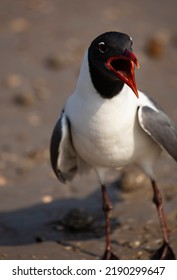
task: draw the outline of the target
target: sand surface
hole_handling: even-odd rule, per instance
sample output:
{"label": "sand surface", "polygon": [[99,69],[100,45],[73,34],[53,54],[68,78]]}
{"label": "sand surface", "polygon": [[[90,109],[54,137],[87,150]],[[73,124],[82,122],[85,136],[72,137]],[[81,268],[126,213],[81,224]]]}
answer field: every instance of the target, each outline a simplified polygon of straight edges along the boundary
{"label": "sand surface", "polygon": [[[102,213],[100,188],[94,173],[81,178],[77,177],[71,184],[63,185],[56,179],[51,169],[48,152],[51,133],[53,128],[67,97],[73,91],[77,78],[83,53],[91,41],[98,35],[106,31],[115,30],[127,33],[134,39],[134,52],[139,60],[141,67],[136,73],[138,88],[156,99],[177,124],[177,0],[161,1],[134,1],[96,0],[92,1],[22,0],[0,0],[0,133],[1,137],[0,144],[0,259],[98,259],[104,251],[104,217]],[[112,232],[111,236],[114,252],[122,259],[149,259],[153,251],[161,245],[161,235],[156,210],[152,202],[152,191],[148,180],[139,170],[132,168],[121,172],[110,172],[107,177],[110,196],[113,202],[114,207],[112,215]],[[171,234],[171,245],[177,255],[177,164],[164,152],[156,168],[157,181],[163,193],[166,214]]]}

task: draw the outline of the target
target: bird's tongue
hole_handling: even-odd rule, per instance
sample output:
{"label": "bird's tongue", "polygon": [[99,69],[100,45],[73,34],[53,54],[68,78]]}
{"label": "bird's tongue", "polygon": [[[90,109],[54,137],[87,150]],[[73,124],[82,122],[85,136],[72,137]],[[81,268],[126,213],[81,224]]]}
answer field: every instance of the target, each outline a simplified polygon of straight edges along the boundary
{"label": "bird's tongue", "polygon": [[118,56],[109,58],[107,62],[107,67],[115,73],[119,78],[120,79],[130,87],[137,97],[138,97],[138,91],[136,85],[134,71],[135,65],[135,63],[138,68],[139,66],[138,62],[135,56],[130,52],[129,52],[125,54],[127,55]]}

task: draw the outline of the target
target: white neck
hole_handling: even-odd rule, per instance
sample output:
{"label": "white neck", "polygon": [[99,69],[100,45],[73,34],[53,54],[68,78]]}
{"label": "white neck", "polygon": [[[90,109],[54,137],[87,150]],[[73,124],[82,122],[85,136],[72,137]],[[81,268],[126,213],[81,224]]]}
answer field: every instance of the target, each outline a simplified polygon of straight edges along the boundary
{"label": "white neck", "polygon": [[130,98],[136,101],[136,97],[130,88],[125,84],[121,92],[117,95],[111,99],[105,99],[101,97],[99,93],[95,89],[91,80],[88,62],[88,50],[87,50],[84,55],[78,79],[74,93],[75,94],[80,95],[80,97],[84,96],[85,102],[88,97],[88,102],[91,97],[91,102],[94,103],[94,101],[97,105],[108,104],[114,104],[115,107],[119,104],[124,104],[128,103],[129,98]]}

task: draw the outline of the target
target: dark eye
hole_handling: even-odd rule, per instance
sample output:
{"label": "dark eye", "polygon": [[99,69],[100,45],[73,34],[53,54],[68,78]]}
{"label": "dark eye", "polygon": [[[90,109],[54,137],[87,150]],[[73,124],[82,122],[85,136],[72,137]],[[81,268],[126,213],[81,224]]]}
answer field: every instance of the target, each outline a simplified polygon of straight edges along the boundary
{"label": "dark eye", "polygon": [[104,43],[106,42],[101,42],[98,44],[98,48],[101,53],[103,53],[107,52],[108,48],[106,44]]}

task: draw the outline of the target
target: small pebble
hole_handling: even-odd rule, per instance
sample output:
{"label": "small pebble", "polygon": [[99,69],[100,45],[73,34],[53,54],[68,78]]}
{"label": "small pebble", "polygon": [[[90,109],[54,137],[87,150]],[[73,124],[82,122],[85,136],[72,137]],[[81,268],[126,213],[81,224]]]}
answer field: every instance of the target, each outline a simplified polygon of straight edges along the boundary
{"label": "small pebble", "polygon": [[61,70],[65,68],[68,64],[68,60],[67,57],[58,55],[56,54],[52,55],[49,55],[51,56],[47,57],[45,62],[46,62],[47,69],[48,68],[54,70]]}
{"label": "small pebble", "polygon": [[141,243],[138,239],[137,241],[135,241],[129,242],[129,244],[130,248],[134,248],[134,249],[139,247]]}
{"label": "small pebble", "polygon": [[64,246],[64,249],[68,251],[70,251],[74,248],[72,246],[66,245],[68,246]]}
{"label": "small pebble", "polygon": [[149,259],[149,255],[147,251],[140,251],[137,253],[137,257],[135,258],[142,260],[140,259],[145,260]]}
{"label": "small pebble", "polygon": [[139,251],[137,254],[138,257],[141,257],[143,253],[143,251]]}
{"label": "small pebble", "polygon": [[41,243],[44,242],[44,238],[40,236],[37,236],[35,239],[37,243]]}
{"label": "small pebble", "polygon": [[162,239],[157,239],[153,242],[156,242],[154,243],[160,245],[162,243]]}
{"label": "small pebble", "polygon": [[166,43],[164,39],[160,36],[155,36],[157,37],[153,37],[149,39],[146,45],[146,52],[149,57],[156,59],[162,58],[163,57],[165,53]]}
{"label": "small pebble", "polygon": [[12,30],[13,31],[17,33],[19,33],[26,32],[29,28],[31,24],[30,23],[26,18],[20,17],[18,18],[13,19],[10,23],[10,27]]}
{"label": "small pebble", "polygon": [[7,185],[7,180],[4,176],[0,175],[0,187],[2,187],[6,185]]}
{"label": "small pebble", "polygon": [[50,195],[45,195],[42,197],[42,201],[44,204],[48,204],[52,202],[53,201],[53,197]]}
{"label": "small pebble", "polygon": [[13,89],[18,87],[21,86],[21,85],[23,81],[22,82],[22,77],[20,75],[16,74],[10,74],[5,78],[4,82],[5,86],[10,89]]}
{"label": "small pebble", "polygon": [[149,181],[146,175],[142,173],[137,169],[132,167],[133,168],[127,168],[123,170],[120,180],[120,189],[124,192],[130,192],[139,188],[143,187],[149,183]]}
{"label": "small pebble", "polygon": [[41,117],[40,116],[36,114],[33,114],[29,116],[28,121],[32,126],[39,126],[41,123]]}
{"label": "small pebble", "polygon": [[36,102],[36,98],[34,97],[33,93],[29,92],[22,92],[17,94],[16,94],[13,99],[14,103],[20,106],[25,107],[29,107],[33,106]]}

